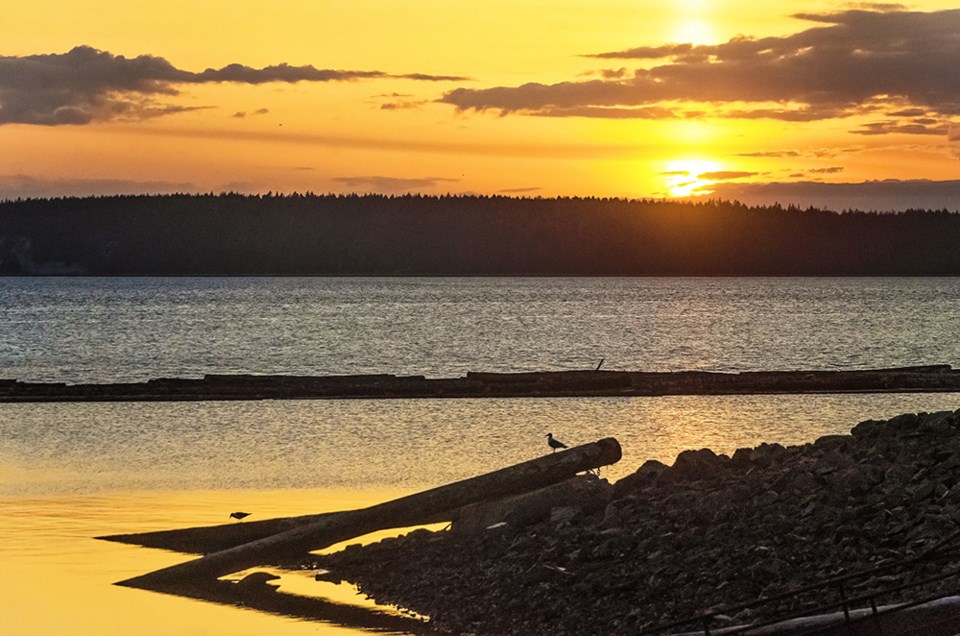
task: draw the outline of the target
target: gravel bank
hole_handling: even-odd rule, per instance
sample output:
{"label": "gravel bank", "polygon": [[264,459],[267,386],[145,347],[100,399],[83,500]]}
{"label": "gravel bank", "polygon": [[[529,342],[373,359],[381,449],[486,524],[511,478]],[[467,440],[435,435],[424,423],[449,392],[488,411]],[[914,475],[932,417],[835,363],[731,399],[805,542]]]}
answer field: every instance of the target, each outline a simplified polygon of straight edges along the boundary
{"label": "gravel bank", "polygon": [[[863,421],[849,435],[825,437],[794,448],[771,444],[736,451],[731,458],[705,449],[680,453],[672,467],[651,461],[612,486],[602,481],[590,486],[590,506],[581,499],[550,509],[547,517],[534,521],[505,509],[502,522],[480,530],[424,531],[315,559],[312,565],[329,570],[331,577],[356,582],[367,595],[431,617],[431,626],[454,634],[551,635],[622,634],[692,617],[705,610],[736,605],[793,591],[828,578],[920,556],[960,529],[960,412],[905,414],[886,421]],[[835,591],[813,591],[782,601],[728,613],[713,624],[718,627],[754,622],[837,600]],[[863,577],[856,593],[885,589],[960,565],[960,558]],[[907,595],[956,594],[960,587],[955,577],[903,593]],[[877,602],[895,602],[897,594],[884,594]]]}

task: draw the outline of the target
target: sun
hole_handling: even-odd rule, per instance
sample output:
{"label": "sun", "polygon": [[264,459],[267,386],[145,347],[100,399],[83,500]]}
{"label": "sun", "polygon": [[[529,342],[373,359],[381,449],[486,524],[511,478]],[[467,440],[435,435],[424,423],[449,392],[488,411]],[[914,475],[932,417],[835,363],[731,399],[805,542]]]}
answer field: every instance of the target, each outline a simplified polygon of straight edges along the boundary
{"label": "sun", "polygon": [[672,34],[672,40],[679,43],[706,44],[716,41],[717,35],[713,17],[711,4],[703,0],[680,0],[672,5],[676,14],[676,21]]}
{"label": "sun", "polygon": [[689,18],[685,18],[677,23],[674,29],[672,40],[681,43],[699,45],[710,43],[716,41],[716,33],[713,24],[704,20]]}
{"label": "sun", "polygon": [[688,197],[699,194],[699,190],[715,182],[702,176],[719,171],[721,167],[718,162],[705,159],[691,158],[674,160],[666,162],[661,173],[664,179],[664,183],[669,197]]}

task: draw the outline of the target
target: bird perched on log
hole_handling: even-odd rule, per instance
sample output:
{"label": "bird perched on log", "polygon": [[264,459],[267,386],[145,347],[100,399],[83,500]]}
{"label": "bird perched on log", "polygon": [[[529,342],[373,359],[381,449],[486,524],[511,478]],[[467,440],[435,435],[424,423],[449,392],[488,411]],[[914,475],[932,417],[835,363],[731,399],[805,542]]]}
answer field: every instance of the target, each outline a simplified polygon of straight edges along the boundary
{"label": "bird perched on log", "polygon": [[228,517],[233,518],[241,522],[245,517],[250,516],[251,513],[245,512],[232,512]]}
{"label": "bird perched on log", "polygon": [[554,438],[551,432],[546,435],[548,444],[555,453],[557,449],[564,449],[569,448],[564,443]]}

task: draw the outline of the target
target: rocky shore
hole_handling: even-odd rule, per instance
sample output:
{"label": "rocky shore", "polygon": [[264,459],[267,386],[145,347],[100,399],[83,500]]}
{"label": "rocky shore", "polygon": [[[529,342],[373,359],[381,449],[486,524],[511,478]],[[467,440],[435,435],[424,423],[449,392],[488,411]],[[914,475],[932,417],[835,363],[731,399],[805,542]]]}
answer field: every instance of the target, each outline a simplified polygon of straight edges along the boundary
{"label": "rocky shore", "polygon": [[[572,635],[634,633],[712,612],[711,628],[763,622],[799,610],[815,610],[839,599],[837,585],[805,589],[848,573],[867,571],[865,575],[845,581],[847,597],[871,597],[879,604],[959,592],[960,577],[938,577],[960,566],[960,540],[951,539],[960,527],[960,413],[905,414],[886,421],[864,421],[853,428],[850,435],[825,437],[801,446],[784,447],[774,443],[737,451],[730,457],[707,450],[683,451],[671,467],[651,460],[614,485],[589,476],[570,494],[537,507],[528,501],[485,510],[464,511],[461,521],[445,532],[419,531],[364,547],[356,546],[300,565],[325,569],[324,579],[355,581],[367,595],[431,617],[431,627],[448,633],[504,636],[537,634]],[[889,590],[933,575],[937,580],[901,591]],[[703,629],[696,620],[687,629]],[[746,608],[742,604],[772,599]]]}
{"label": "rocky shore", "polygon": [[610,371],[603,370],[508,373],[468,372],[465,376],[454,378],[431,378],[385,374],[328,376],[238,375],[208,374],[201,378],[160,378],[142,382],[90,384],[39,383],[0,378],[0,402],[159,401],[298,399],[478,398],[703,395],[744,394],[867,392],[960,392],[960,372],[947,365],[922,366],[864,370],[834,371],[813,370],[724,373],[693,371],[669,372]]}

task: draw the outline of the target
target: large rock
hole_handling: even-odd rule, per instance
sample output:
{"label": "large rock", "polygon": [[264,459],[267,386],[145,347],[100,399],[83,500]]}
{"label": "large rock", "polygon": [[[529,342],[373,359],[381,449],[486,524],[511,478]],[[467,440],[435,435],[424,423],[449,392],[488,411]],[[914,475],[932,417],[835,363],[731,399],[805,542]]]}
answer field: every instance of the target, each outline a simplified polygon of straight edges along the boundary
{"label": "large rock", "polygon": [[715,454],[711,449],[703,449],[699,450],[689,450],[681,452],[677,457],[671,471],[674,478],[692,481],[697,481],[717,479],[728,476],[729,472],[727,466],[730,460],[727,456]]}
{"label": "large rock", "polygon": [[514,528],[525,526],[550,518],[552,510],[556,508],[573,509],[563,513],[563,518],[571,518],[578,513],[592,514],[605,508],[612,495],[612,486],[606,481],[591,475],[583,475],[528,493],[498,500],[471,505],[461,509],[458,520],[454,525],[455,532],[476,533],[503,522]]}

